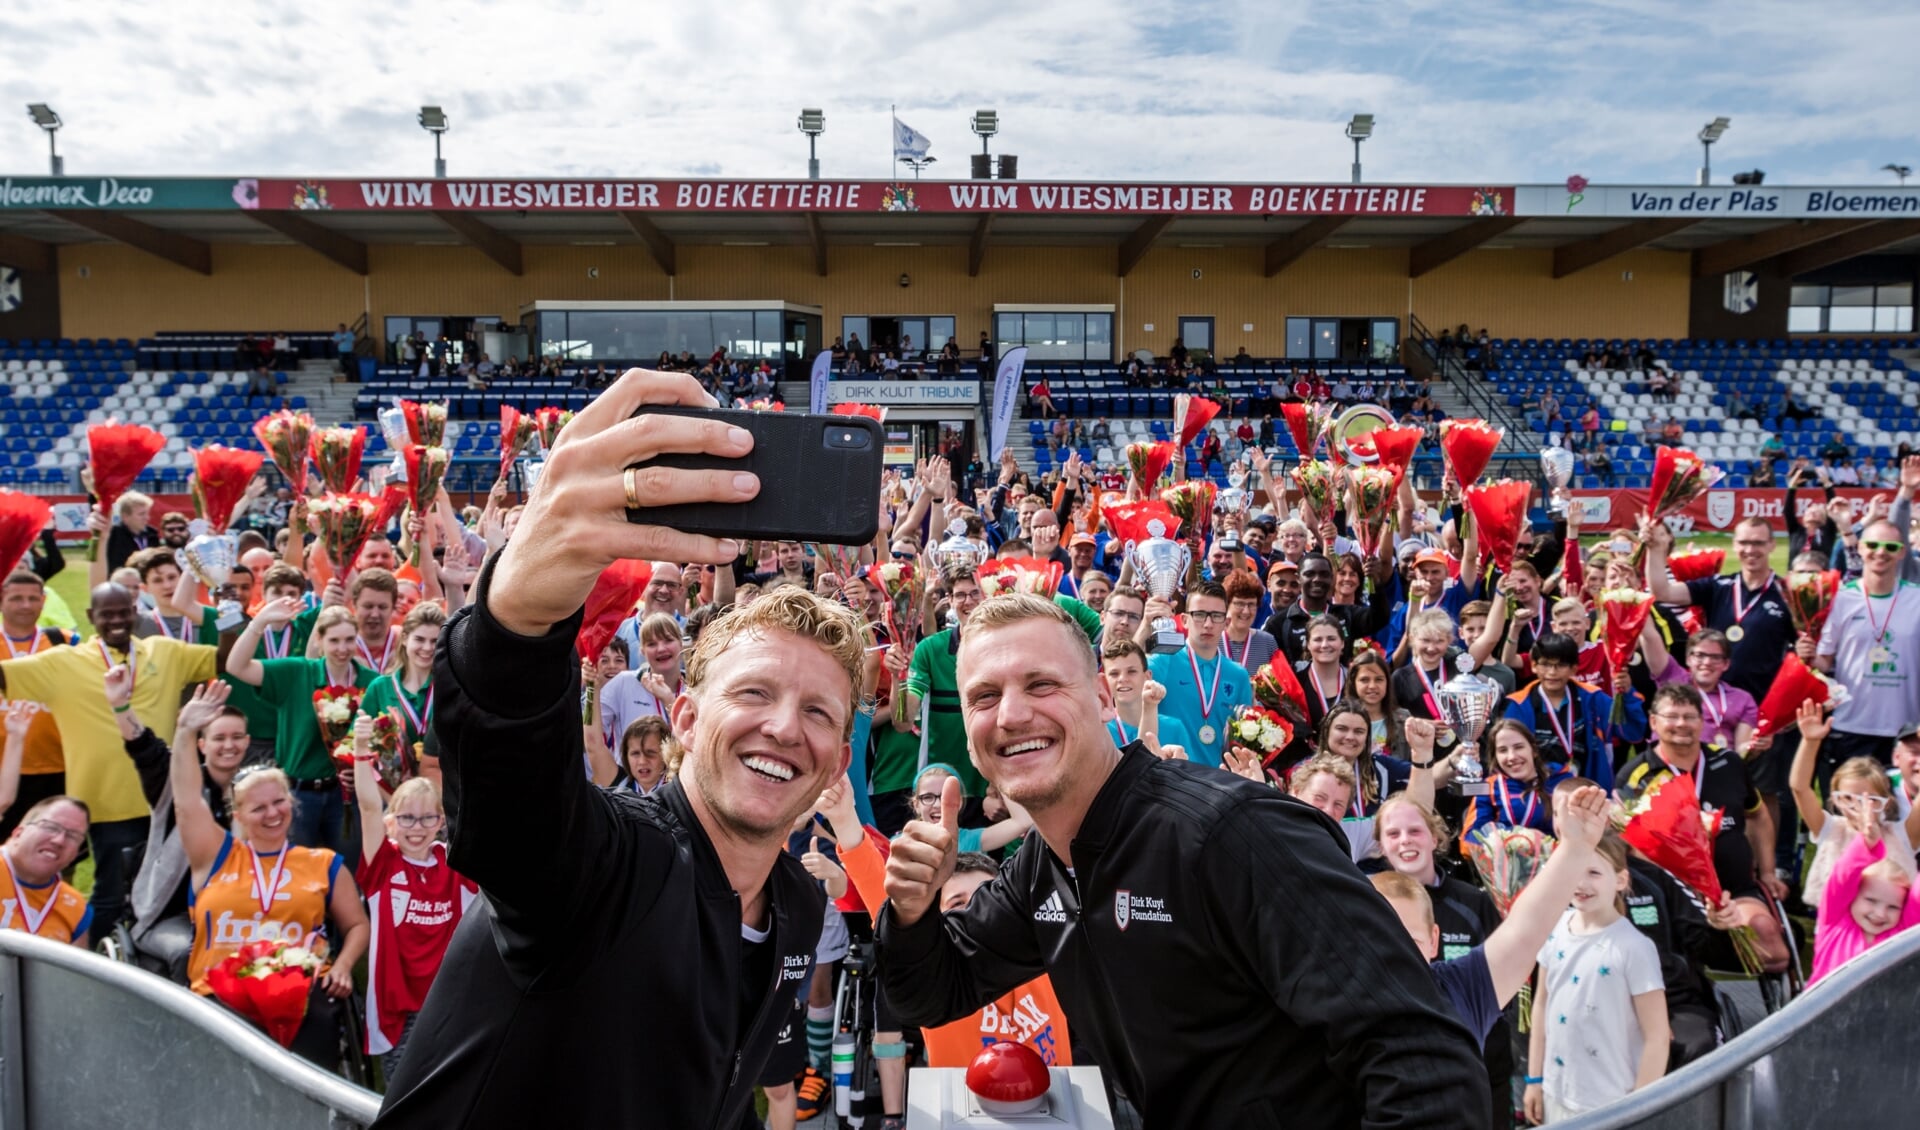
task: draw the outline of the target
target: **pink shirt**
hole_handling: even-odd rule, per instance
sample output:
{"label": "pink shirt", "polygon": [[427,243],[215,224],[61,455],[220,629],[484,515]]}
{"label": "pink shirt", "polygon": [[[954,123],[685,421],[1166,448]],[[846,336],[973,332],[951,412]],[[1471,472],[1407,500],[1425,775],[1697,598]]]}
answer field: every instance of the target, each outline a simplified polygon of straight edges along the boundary
{"label": "pink shirt", "polygon": [[1871,864],[1884,858],[1886,849],[1883,840],[1868,847],[1863,839],[1855,837],[1842,853],[1829,878],[1819,908],[1815,939],[1815,957],[1808,984],[1814,983],[1859,954],[1905,930],[1920,924],[1920,887],[1911,889],[1901,917],[1892,929],[1870,940],[1853,919],[1851,906],[1862,884],[1863,873]]}

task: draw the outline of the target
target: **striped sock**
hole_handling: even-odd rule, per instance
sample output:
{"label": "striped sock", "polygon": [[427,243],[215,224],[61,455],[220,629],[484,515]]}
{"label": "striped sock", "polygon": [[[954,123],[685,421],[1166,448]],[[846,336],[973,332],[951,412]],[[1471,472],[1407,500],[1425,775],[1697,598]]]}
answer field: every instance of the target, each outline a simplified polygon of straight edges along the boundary
{"label": "striped sock", "polygon": [[809,1058],[813,1065],[823,1073],[829,1073],[833,1034],[833,1006],[808,1006],[806,1028]]}

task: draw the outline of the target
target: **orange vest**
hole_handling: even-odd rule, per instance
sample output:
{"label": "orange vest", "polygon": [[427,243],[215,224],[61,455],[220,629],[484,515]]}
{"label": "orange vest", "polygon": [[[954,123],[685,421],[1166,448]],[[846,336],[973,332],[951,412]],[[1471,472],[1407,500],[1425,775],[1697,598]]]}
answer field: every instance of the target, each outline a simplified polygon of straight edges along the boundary
{"label": "orange vest", "polygon": [[[206,980],[207,971],[251,940],[277,939],[309,948],[324,958],[328,951],[324,931],[332,880],[340,862],[333,851],[288,845],[280,855],[255,856],[250,848],[229,833],[206,883],[190,895],[195,937],[188,966],[192,990],[204,994],[211,992]],[[261,893],[271,881],[274,887],[270,911],[263,911]]]}
{"label": "orange vest", "polygon": [[[22,775],[58,773],[65,771],[64,755],[60,733],[50,710],[41,709],[36,711],[27,733],[21,769]],[[36,628],[31,642],[23,645],[10,639],[4,641],[11,658],[23,658],[51,648],[66,645],[51,643],[45,630]]]}
{"label": "orange vest", "polygon": [[[984,1047],[1001,1040],[1027,1044],[1051,1066],[1072,1066],[1071,1049],[1066,1016],[1046,974],[1041,975],[993,1001],[974,1014],[934,1028],[922,1029],[930,1067],[967,1067]],[[884,900],[884,861],[878,848],[865,837],[857,846],[838,852],[841,863],[865,905],[877,909]]]}
{"label": "orange vest", "polygon": [[59,942],[69,942],[88,929],[88,898],[62,880],[56,879],[49,895],[47,888],[24,887],[16,882],[10,866],[0,867],[0,929],[13,929],[31,933]]}

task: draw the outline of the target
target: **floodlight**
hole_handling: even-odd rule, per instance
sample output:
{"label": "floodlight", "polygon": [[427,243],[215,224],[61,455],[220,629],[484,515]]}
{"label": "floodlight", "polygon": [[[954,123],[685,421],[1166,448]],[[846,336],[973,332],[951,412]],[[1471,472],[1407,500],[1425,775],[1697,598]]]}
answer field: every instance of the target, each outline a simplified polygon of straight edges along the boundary
{"label": "floodlight", "polygon": [[1346,136],[1354,142],[1354,160],[1352,166],[1352,182],[1358,185],[1362,180],[1362,170],[1360,158],[1360,150],[1361,142],[1369,138],[1374,130],[1375,117],[1371,113],[1355,114],[1345,129]]}
{"label": "floodlight", "polygon": [[1912,167],[1907,165],[1895,163],[1890,163],[1882,167],[1884,171],[1890,172],[1898,177],[1901,185],[1905,185],[1908,177],[1913,173]]}
{"label": "floodlight", "polygon": [[433,135],[435,147],[435,178],[446,178],[446,166],[441,154],[441,136],[450,129],[450,121],[440,106],[430,105],[421,107],[418,117],[418,121],[421,127]]}
{"label": "floodlight", "polygon": [[1703,186],[1710,184],[1711,179],[1710,158],[1710,147],[1721,138],[1730,126],[1730,121],[1727,117],[1721,116],[1714,119],[1700,130],[1698,137],[1703,146],[1703,164],[1700,171],[1698,183]]}
{"label": "floodlight", "polygon": [[803,108],[798,119],[798,129],[809,138],[809,179],[819,179],[819,164],[817,158],[816,143],[818,136],[824,132],[824,115],[822,110],[817,108]]}
{"label": "floodlight", "polygon": [[36,125],[46,131],[49,141],[51,175],[57,177],[63,175],[63,159],[58,155],[55,134],[64,125],[59,115],[45,103],[34,103],[27,106],[30,117]]}
{"label": "floodlight", "polygon": [[993,110],[982,109],[975,112],[971,121],[971,130],[983,139],[983,152],[985,152],[986,139],[996,134],[998,130],[997,112]]}

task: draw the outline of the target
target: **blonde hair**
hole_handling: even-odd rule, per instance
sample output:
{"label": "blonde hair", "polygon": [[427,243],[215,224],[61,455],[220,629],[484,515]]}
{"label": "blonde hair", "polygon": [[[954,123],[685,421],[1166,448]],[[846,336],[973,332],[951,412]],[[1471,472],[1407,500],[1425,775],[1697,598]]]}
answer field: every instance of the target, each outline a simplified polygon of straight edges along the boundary
{"label": "blonde hair", "polygon": [[1588,611],[1585,604],[1577,598],[1565,597],[1553,603],[1550,610],[1550,616],[1556,617],[1564,613],[1578,611],[1584,614]]}
{"label": "blonde hair", "polygon": [[653,613],[646,616],[640,625],[639,638],[643,646],[670,638],[679,640],[683,634],[680,624],[668,613]]}
{"label": "blonde hair", "polygon": [[1315,755],[1304,764],[1294,770],[1289,791],[1296,796],[1303,792],[1314,776],[1323,773],[1331,776],[1349,788],[1351,797],[1357,789],[1357,779],[1349,762],[1335,755],[1321,753]]}
{"label": "blonde hair", "polygon": [[246,797],[257,785],[269,782],[276,783],[292,798],[291,778],[282,770],[272,766],[254,766],[244,768],[234,776],[230,786],[231,807],[237,811]]}
{"label": "blonde hair", "polygon": [[[1070,630],[1075,639],[1084,642],[1086,638],[1079,625],[1067,611],[1052,600],[1030,593],[1007,593],[994,596],[982,602],[967,619],[962,641],[996,630],[1010,627],[1033,620],[1046,620]],[[1098,671],[1098,659],[1090,645],[1080,648],[1090,669]]]}
{"label": "blonde hair", "polygon": [[1451,640],[1455,634],[1456,628],[1452,617],[1442,609],[1435,608],[1414,612],[1407,620],[1405,634],[1410,641],[1418,637],[1429,635],[1439,635]]}
{"label": "blonde hair", "polygon": [[1370,875],[1369,879],[1376,890],[1389,901],[1411,903],[1419,908],[1422,921],[1430,933],[1435,921],[1431,896],[1424,884],[1410,876],[1390,870]]}
{"label": "blonde hair", "polygon": [[868,630],[862,618],[843,605],[817,596],[801,587],[785,586],[764,593],[747,606],[732,609],[707,624],[685,661],[684,678],[689,692],[697,694],[707,679],[710,665],[740,638],[770,632],[785,632],[816,643],[832,657],[850,681],[850,688],[843,737],[851,736],[855,708],[862,685]]}
{"label": "blonde hair", "polygon": [[1857,756],[1844,761],[1834,772],[1828,791],[1828,805],[1830,810],[1837,812],[1837,802],[1834,795],[1841,790],[1841,780],[1858,781],[1868,786],[1872,791],[1891,799],[1893,794],[1891,781],[1884,768],[1873,757]]}
{"label": "blonde hair", "polygon": [[387,802],[387,816],[397,812],[401,805],[417,796],[425,796],[434,811],[444,814],[441,791],[429,777],[413,777],[403,782],[394,789]]}
{"label": "blonde hair", "polygon": [[152,497],[142,492],[129,490],[120,496],[115,506],[115,515],[124,522],[131,510],[142,506],[153,507],[154,501]]}
{"label": "blonde hair", "polygon": [[402,623],[401,635],[403,639],[418,627],[428,624],[444,626],[447,620],[446,612],[439,604],[432,602],[422,602],[414,606],[408,613]]}
{"label": "blonde hair", "polygon": [[1401,793],[1382,801],[1376,811],[1374,819],[1374,833],[1376,842],[1383,842],[1385,817],[1393,809],[1400,806],[1411,807],[1419,813],[1434,839],[1436,856],[1450,840],[1450,830],[1445,820],[1429,807]]}
{"label": "blonde hair", "polygon": [[334,627],[343,624],[354,626],[357,632],[352,610],[342,605],[329,605],[321,609],[316,618],[311,634],[315,638],[323,639],[326,633]]}
{"label": "blonde hair", "polygon": [[1881,881],[1903,891],[1910,890],[1914,879],[1894,858],[1886,857],[1871,863],[1862,873],[1862,880],[1871,879]]}

